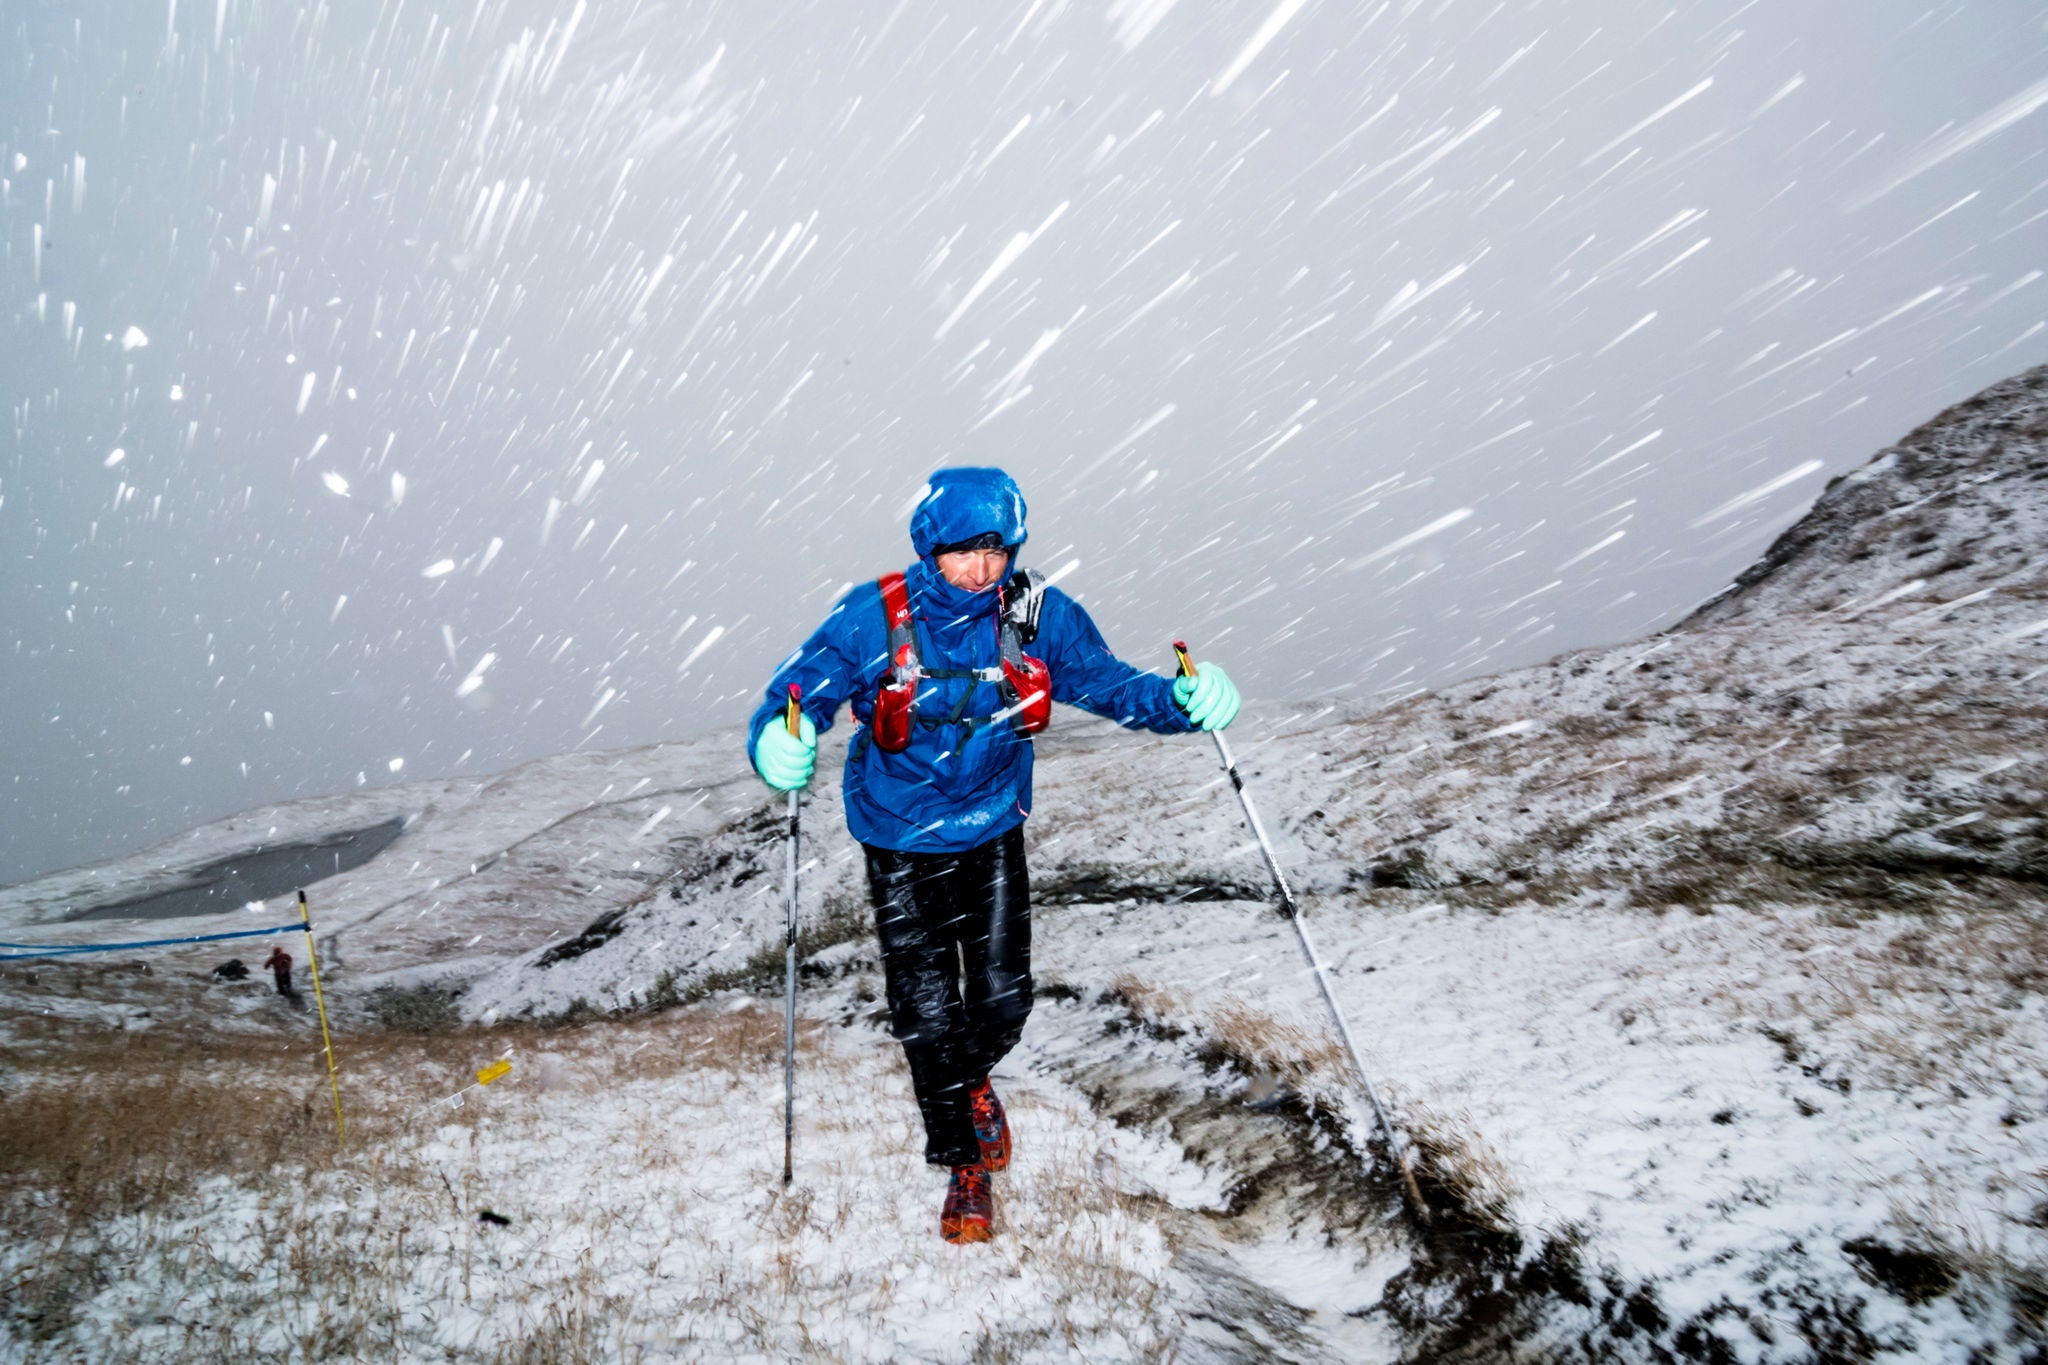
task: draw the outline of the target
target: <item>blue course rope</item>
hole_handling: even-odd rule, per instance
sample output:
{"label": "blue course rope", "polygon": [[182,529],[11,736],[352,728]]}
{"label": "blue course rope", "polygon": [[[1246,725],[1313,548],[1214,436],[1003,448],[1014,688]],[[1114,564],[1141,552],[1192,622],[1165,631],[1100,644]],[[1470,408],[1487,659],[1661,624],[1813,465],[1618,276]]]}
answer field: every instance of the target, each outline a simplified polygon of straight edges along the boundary
{"label": "blue course rope", "polygon": [[149,948],[237,939],[291,932],[310,931],[310,925],[301,921],[271,928],[178,938],[105,944],[65,946],[41,946],[0,942],[0,947],[33,949],[33,951],[0,954],[0,961],[4,961]]}

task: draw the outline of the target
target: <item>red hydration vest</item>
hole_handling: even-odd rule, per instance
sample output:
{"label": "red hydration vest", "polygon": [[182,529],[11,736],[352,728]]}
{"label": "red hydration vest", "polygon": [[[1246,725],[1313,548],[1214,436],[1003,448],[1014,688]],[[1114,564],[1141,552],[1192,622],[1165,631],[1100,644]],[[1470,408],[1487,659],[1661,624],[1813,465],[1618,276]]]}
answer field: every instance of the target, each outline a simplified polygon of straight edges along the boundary
{"label": "red hydration vest", "polygon": [[[931,728],[960,724],[972,729],[1008,718],[1017,734],[1030,737],[1046,728],[1051,718],[1052,692],[1050,670],[1045,661],[1022,652],[1035,638],[1043,590],[1033,592],[1029,574],[1020,569],[998,590],[997,628],[1000,642],[1000,666],[987,669],[924,669],[920,661],[905,577],[900,571],[883,576],[879,582],[888,628],[889,668],[882,680],[871,720],[874,742],[886,752],[900,753],[908,747],[918,724]],[[940,720],[916,715],[916,693],[921,678],[997,682],[1005,709],[991,716],[967,717],[963,713],[974,688],[967,687],[952,714]]]}

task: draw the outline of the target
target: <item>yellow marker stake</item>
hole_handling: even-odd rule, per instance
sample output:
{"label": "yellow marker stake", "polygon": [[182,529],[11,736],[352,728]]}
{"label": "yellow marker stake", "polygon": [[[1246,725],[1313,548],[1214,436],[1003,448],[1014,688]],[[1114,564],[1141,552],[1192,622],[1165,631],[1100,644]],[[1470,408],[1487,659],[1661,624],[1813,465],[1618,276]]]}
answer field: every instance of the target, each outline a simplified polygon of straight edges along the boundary
{"label": "yellow marker stake", "polygon": [[477,1073],[478,1084],[487,1085],[509,1073],[513,1066],[509,1059],[503,1059],[480,1069]]}
{"label": "yellow marker stake", "polygon": [[338,1077],[318,968],[306,894],[300,889],[298,897],[307,944],[309,963],[314,984],[337,1122],[338,1142],[345,1143],[345,1123],[338,1083]]}

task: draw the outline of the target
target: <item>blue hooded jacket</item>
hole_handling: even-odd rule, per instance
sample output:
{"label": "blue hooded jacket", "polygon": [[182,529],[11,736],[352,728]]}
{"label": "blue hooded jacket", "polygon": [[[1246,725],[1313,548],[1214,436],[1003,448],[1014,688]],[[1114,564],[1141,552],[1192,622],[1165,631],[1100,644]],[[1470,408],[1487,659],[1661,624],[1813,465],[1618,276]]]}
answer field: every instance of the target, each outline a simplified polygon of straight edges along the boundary
{"label": "blue hooded jacket", "polygon": [[[878,582],[869,581],[850,591],[809,639],[779,667],[749,725],[749,756],[766,723],[780,723],[790,683],[800,685],[802,709],[822,733],[845,701],[864,730],[850,747],[842,785],[849,830],[862,843],[905,852],[960,853],[1021,825],[1032,805],[1032,742],[1007,725],[914,727],[909,747],[901,753],[885,753],[865,732],[888,660],[886,617]],[[947,583],[932,556],[933,549],[995,531],[1013,548],[1025,541],[1025,504],[1014,482],[999,469],[957,468],[936,471],[911,520],[912,541],[920,559],[905,572],[921,664],[927,669],[988,669],[1001,661],[996,590],[971,593]],[[1058,588],[1045,588],[1033,653],[1051,668],[1054,701],[1075,705],[1133,728],[1180,734],[1194,728],[1172,697],[1172,680],[1139,670],[1113,656],[1084,609]],[[951,716],[968,688],[963,716],[989,716],[1004,708],[998,684],[966,679],[927,679],[919,684],[916,710],[921,719]]]}

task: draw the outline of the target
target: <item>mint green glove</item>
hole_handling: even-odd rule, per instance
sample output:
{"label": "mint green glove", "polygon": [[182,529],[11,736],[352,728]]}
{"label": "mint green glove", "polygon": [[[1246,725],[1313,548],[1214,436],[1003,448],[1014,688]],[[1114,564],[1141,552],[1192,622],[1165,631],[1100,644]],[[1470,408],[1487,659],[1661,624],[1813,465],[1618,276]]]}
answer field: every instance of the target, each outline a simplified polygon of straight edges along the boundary
{"label": "mint green glove", "polygon": [[791,737],[781,716],[777,714],[762,730],[755,747],[755,765],[762,779],[775,790],[785,792],[801,789],[809,783],[814,770],[817,744],[816,728],[807,714],[800,717],[801,737]]}
{"label": "mint green glove", "polygon": [[1221,731],[1233,721],[1240,707],[1240,696],[1235,686],[1220,667],[1212,663],[1199,663],[1196,677],[1181,676],[1174,681],[1174,701],[1185,711],[1198,728],[1207,731]]}

